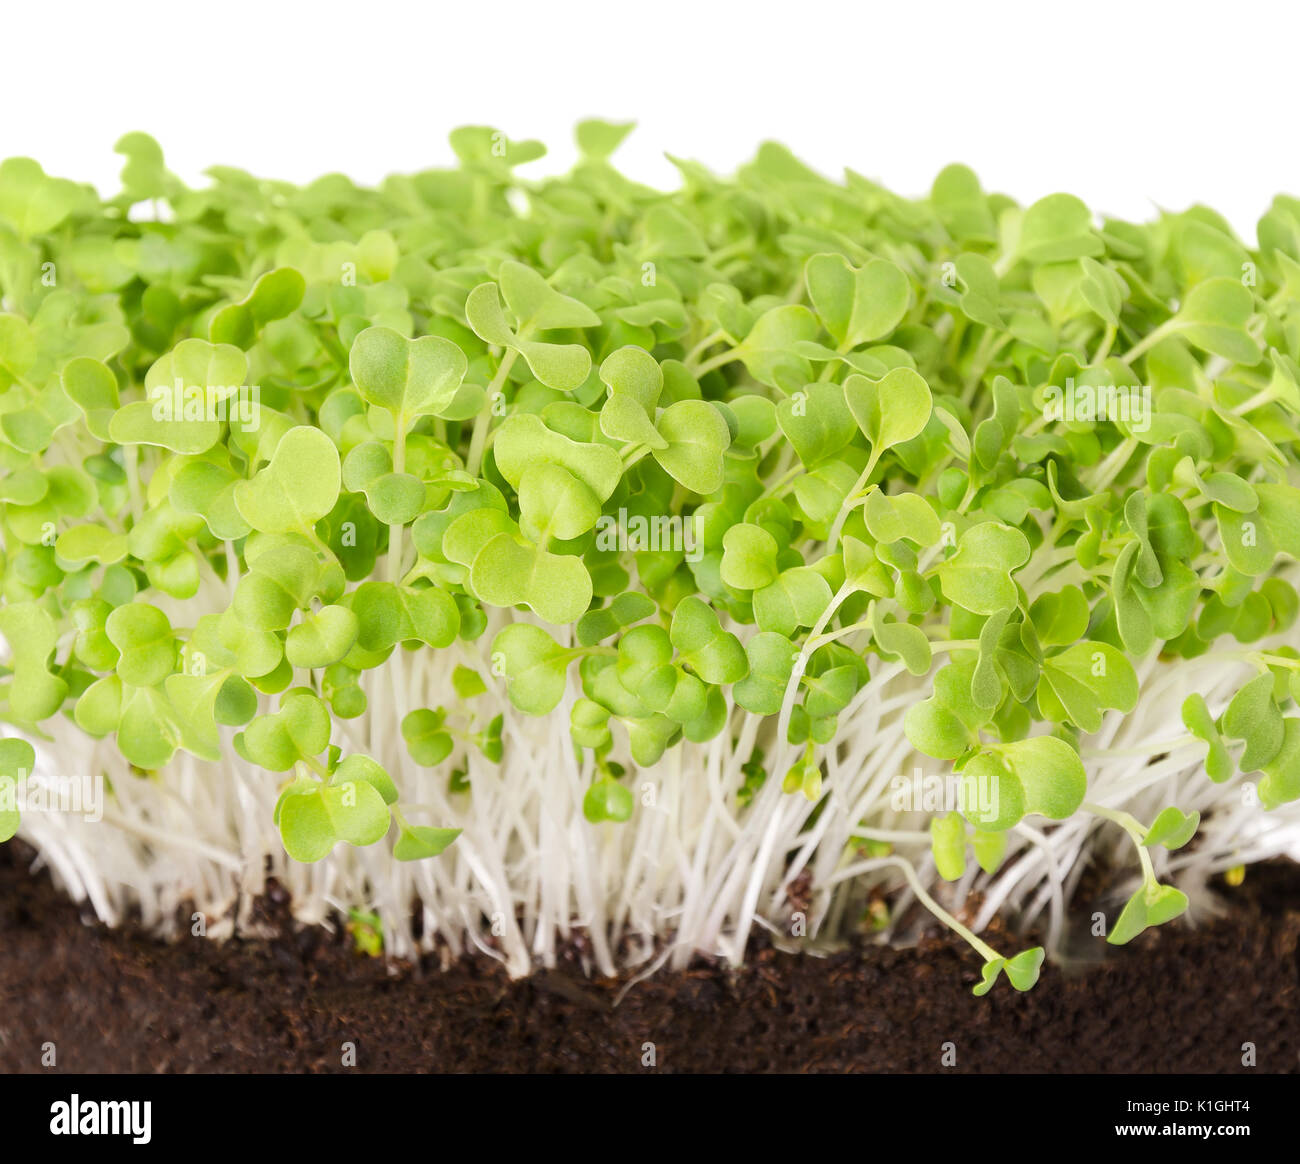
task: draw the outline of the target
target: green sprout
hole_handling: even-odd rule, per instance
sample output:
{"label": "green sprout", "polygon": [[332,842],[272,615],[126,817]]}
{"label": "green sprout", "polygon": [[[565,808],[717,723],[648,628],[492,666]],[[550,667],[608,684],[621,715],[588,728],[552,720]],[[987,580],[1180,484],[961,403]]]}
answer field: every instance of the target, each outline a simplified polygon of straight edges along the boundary
{"label": "green sprout", "polygon": [[[671,842],[670,877],[696,878],[666,915],[739,952],[767,893],[813,866],[814,913],[893,923],[884,895],[905,890],[981,954],[980,995],[1003,973],[1018,991],[1034,985],[1045,950],[999,955],[955,905],[974,882],[1022,905],[1034,881],[998,880],[1015,859],[1047,881],[1058,928],[1066,869],[1096,819],[1134,841],[1141,884],[1108,930],[1119,944],[1189,908],[1168,877],[1217,845],[1228,792],[1279,816],[1300,798],[1300,598],[1300,201],[1279,196],[1249,247],[1204,206],[1141,225],[1098,217],[1070,194],[1020,206],[951,165],[921,199],[902,199],[855,173],[831,182],[770,143],[731,180],[681,160],[682,188],[667,194],[628,181],[608,159],[631,127],[590,120],[577,129],[582,158],[568,176],[531,180],[516,171],[544,150],[477,126],[452,135],[459,164],[362,188],[336,175],[300,189],[219,167],[203,190],[185,187],[146,134],[123,137],[123,190],[108,200],[21,157],[0,164],[0,633],[9,646],[1,680],[0,838],[22,828],[16,788],[38,760],[30,744],[74,728],[159,784],[192,759],[214,779],[233,758],[271,789],[271,824],[293,861],[320,862],[345,845],[407,862],[466,860],[457,884],[492,881],[490,913],[514,918],[511,881],[558,861],[567,876],[641,877]],[[887,810],[888,776],[918,762],[949,779],[956,793],[937,805]],[[357,948],[377,953],[392,919],[353,911]],[[536,893],[548,910],[592,907],[603,888]],[[649,916],[630,881],[610,924]],[[1145,725],[1141,747],[1109,746],[1126,720]],[[858,893],[853,911],[828,908],[834,892]]]}

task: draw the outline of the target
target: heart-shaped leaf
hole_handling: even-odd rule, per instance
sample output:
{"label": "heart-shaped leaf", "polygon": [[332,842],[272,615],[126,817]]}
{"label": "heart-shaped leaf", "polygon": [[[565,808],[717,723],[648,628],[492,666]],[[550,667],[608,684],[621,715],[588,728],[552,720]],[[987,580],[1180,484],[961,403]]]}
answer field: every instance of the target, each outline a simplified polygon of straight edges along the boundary
{"label": "heart-shaped leaf", "polygon": [[1150,881],[1145,883],[1125,906],[1107,938],[1109,944],[1124,945],[1148,928],[1176,918],[1186,911],[1189,903],[1185,893],[1173,887]]}
{"label": "heart-shaped leaf", "polygon": [[1029,561],[1030,544],[1018,529],[1000,523],[984,522],[970,527],[959,537],[956,552],[935,569],[945,595],[951,602],[975,614],[990,615],[1018,604],[1018,591],[1012,575]]}
{"label": "heart-shaped leaf", "polygon": [[322,785],[314,781],[302,780],[293,783],[283,792],[277,810],[277,821],[286,850],[293,859],[310,864],[328,855],[338,841],[360,846],[375,844],[387,833],[390,822],[390,812],[380,792],[369,782],[348,780],[338,784]]}
{"label": "heart-shaped leaf", "polygon": [[580,558],[550,553],[512,534],[504,532],[491,537],[474,558],[468,584],[482,601],[495,606],[527,605],[547,622],[560,625],[575,621],[587,610],[593,595],[591,577]]}
{"label": "heart-shaped leaf", "polygon": [[445,713],[440,709],[436,711],[423,707],[408,713],[402,720],[401,731],[409,753],[416,763],[426,767],[433,767],[442,762],[452,752],[454,744],[452,737],[445,729]]}
{"label": "heart-shaped leaf", "polygon": [[932,411],[932,398],[929,386],[923,377],[910,367],[894,368],[878,381],[856,374],[849,376],[844,383],[844,392],[847,403],[860,429],[871,444],[873,456],[878,457],[886,450],[911,440],[920,434],[928,422]]}
{"label": "heart-shaped leaf", "polygon": [[1143,844],[1148,847],[1162,845],[1170,850],[1175,850],[1184,846],[1195,834],[1200,818],[1199,812],[1185,814],[1175,806],[1169,806],[1161,811],[1147,831]]}
{"label": "heart-shaped leaf", "polygon": [[289,771],[300,760],[317,756],[328,747],[331,731],[330,715],[322,701],[309,692],[292,691],[283,698],[279,711],[258,717],[237,737],[242,755],[251,762],[272,771]]}
{"label": "heart-shaped leaf", "polygon": [[748,673],[748,661],[744,648],[736,637],[722,629],[715,612],[700,599],[689,595],[679,603],[673,615],[670,634],[672,642],[681,654],[683,663],[689,666],[707,683],[735,683]]}
{"label": "heart-shaped leaf", "polygon": [[1108,643],[1083,641],[1045,660],[1042,665],[1042,681],[1038,691],[1039,705],[1045,715],[1060,722],[1069,721],[1088,733],[1100,730],[1103,710],[1114,709],[1127,713],[1137,707],[1138,683],[1132,665],[1123,653]]}
{"label": "heart-shaped leaf", "polygon": [[986,961],[982,968],[980,983],[973,988],[972,993],[979,997],[988,993],[1004,970],[1008,979],[1016,990],[1022,992],[1029,990],[1036,984],[1046,954],[1042,947],[1033,947],[1009,959],[998,957]]}
{"label": "heart-shaped leaf", "polygon": [[285,656],[292,666],[313,669],[324,668],[345,658],[359,636],[359,621],[354,611],[338,605],[328,605],[313,613],[306,615],[300,623],[290,628],[285,641]]}
{"label": "heart-shaped leaf", "polygon": [[910,300],[910,289],[907,278],[899,268],[887,260],[875,259],[856,269],[840,254],[820,254],[810,257],[805,266],[805,279],[810,297],[824,326],[842,350],[846,351],[889,334],[904,319]]}
{"label": "heart-shaped leaf", "polygon": [[293,313],[302,303],[306,288],[305,280],[299,271],[291,267],[281,267],[267,272],[259,277],[245,298],[218,310],[213,316],[209,325],[209,340],[217,344],[227,344],[247,349],[252,345],[259,330],[267,323],[285,318]]}
{"label": "heart-shaped leaf", "polygon": [[560,646],[543,629],[519,622],[508,626],[498,633],[492,644],[494,664],[505,678],[510,699],[521,710],[534,715],[546,715],[558,704],[564,693],[567,667],[573,653]]}
{"label": "heart-shaped leaf", "polygon": [[731,441],[730,430],[718,409],[708,402],[700,400],[682,400],[672,404],[662,412],[655,426],[666,446],[653,449],[653,456],[660,466],[687,489],[703,495],[712,494],[722,486],[724,455]]}
{"label": "heart-shaped leaf", "polygon": [[421,416],[438,414],[454,400],[468,367],[464,354],[454,343],[439,336],[425,336],[412,341],[388,327],[376,326],[364,329],[354,339],[349,357],[349,367],[354,382],[367,402],[392,414],[400,434],[410,422]]}
{"label": "heart-shaped leaf", "polygon": [[307,532],[332,509],[337,500],[341,483],[341,471],[338,451],[326,435],[315,427],[299,426],[289,430],[281,439],[268,465],[249,481],[239,483],[234,490],[234,500],[239,512],[252,528],[265,533]]}

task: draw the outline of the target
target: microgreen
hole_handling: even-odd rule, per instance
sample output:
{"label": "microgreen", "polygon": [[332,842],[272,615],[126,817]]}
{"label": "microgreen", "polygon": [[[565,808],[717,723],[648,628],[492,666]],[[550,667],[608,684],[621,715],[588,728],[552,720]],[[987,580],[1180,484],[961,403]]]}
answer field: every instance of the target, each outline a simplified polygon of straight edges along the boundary
{"label": "microgreen", "polygon": [[[610,848],[654,813],[707,810],[708,824],[679,831],[745,853],[710,882],[751,918],[768,883],[742,862],[787,862],[848,839],[843,815],[873,804],[849,768],[932,761],[959,792],[890,829],[862,875],[871,891],[901,875],[919,900],[981,953],[980,994],[1003,974],[1021,991],[1038,978],[1042,948],[1002,957],[928,894],[915,867],[929,860],[942,882],[996,877],[1025,843],[1050,846],[1087,813],[1130,834],[1143,879],[1108,933],[1119,944],[1189,908],[1184,890],[1164,882],[1170,852],[1201,841],[1216,815],[1196,790],[1251,783],[1265,812],[1300,800],[1300,653],[1295,649],[1300,513],[1300,203],[1279,198],[1250,248],[1204,207],[1142,225],[1099,219],[1075,196],[1054,193],[1022,209],[950,165],[923,199],[902,200],[854,173],[835,184],[770,144],[732,181],[676,158],[684,187],[667,195],[627,181],[608,160],[631,126],[593,121],[578,127],[581,161],[567,177],[530,181],[515,171],[542,149],[477,126],[452,135],[459,165],[363,188],[336,176],[302,189],[219,168],[205,190],[187,189],[146,134],[123,137],[123,192],[109,201],[22,158],[0,163],[0,633],[8,644],[0,716],[33,740],[70,724],[160,781],[179,752],[215,765],[232,756],[266,776],[283,847],[295,861],[322,861],[339,845],[391,845],[397,861],[433,859],[458,840],[443,809],[483,827],[482,801],[509,806],[508,832],[545,820],[537,860],[570,846],[585,871],[587,827]],[[1179,708],[1185,735],[1153,741],[1131,814],[1090,766],[1110,726]],[[554,802],[515,806],[481,766],[536,764]],[[0,795],[36,762],[27,741],[0,740]],[[549,760],[520,755],[523,716],[553,717]],[[1199,690],[1150,676],[1199,658],[1222,676]],[[1162,756],[1186,751],[1198,779],[1160,783]],[[668,824],[637,833],[635,860],[652,861]],[[481,835],[469,851],[475,878],[521,862],[480,860]],[[721,913],[673,905],[716,937]],[[0,801],[0,838],[20,828],[21,814]],[[827,889],[852,876],[819,859]],[[413,797],[433,771],[445,798]],[[165,223],[138,212],[157,199],[173,211]],[[667,807],[636,789],[671,785]]]}

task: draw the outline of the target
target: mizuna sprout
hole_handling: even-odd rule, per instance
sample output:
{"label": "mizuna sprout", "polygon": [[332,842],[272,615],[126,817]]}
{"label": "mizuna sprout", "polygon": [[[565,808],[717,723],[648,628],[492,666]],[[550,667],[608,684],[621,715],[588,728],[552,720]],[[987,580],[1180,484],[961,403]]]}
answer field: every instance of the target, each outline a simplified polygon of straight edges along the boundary
{"label": "mizuna sprout", "polygon": [[[1133,870],[1132,898],[1102,931],[1117,944],[1182,913],[1209,874],[1287,850],[1300,797],[1300,657],[1295,636],[1300,520],[1300,201],[1280,196],[1260,221],[1254,249],[1205,206],[1137,225],[1099,216],[1067,193],[1022,208],[955,164],[913,201],[852,172],[831,182],[771,143],[729,180],[677,158],[681,187],[668,194],[628,181],[608,160],[631,126],[592,121],[578,126],[581,160],[565,178],[525,179],[515,169],[545,151],[482,127],[453,133],[458,168],[391,177],[369,190],[335,173],[301,188],[220,166],[195,190],[174,177],[151,137],[123,137],[122,191],[108,200],[21,157],[0,164],[0,495],[4,595],[0,837],[22,829],[68,889],[112,922],[131,906],[164,930],[183,901],[234,927],[271,869],[287,882],[300,918],[365,918],[367,948],[482,950],[523,974],[583,929],[597,970],[686,961],[699,950],[740,960],[755,929],[833,938],[864,929],[899,935],[915,900],[973,945],[983,961],[977,995],[1003,974],[1021,991],[1037,980],[1044,948],[1000,952],[978,936],[999,911],[1058,940],[1080,871],[1099,860]],[[36,791],[97,780],[103,820],[31,807]],[[812,903],[792,926],[787,890],[806,874]]]}

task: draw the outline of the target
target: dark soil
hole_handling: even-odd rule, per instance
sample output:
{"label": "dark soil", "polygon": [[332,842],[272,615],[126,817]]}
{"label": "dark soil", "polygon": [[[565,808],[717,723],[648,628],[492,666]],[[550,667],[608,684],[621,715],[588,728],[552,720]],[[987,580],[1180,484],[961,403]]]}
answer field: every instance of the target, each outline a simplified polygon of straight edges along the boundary
{"label": "dark soil", "polygon": [[[1194,929],[1180,924],[1151,931],[1120,951],[1083,937],[1078,961],[1065,969],[1049,965],[1035,990],[1020,996],[1003,981],[983,1000],[971,996],[978,960],[963,944],[938,937],[910,950],[867,945],[822,958],[758,948],[741,971],[706,963],[636,984],[615,1008],[620,981],[586,980],[577,969],[547,972],[513,983],[488,959],[464,960],[448,970],[388,962],[356,953],[347,938],[282,922],[280,937],[268,941],[191,939],[169,947],[129,928],[115,931],[83,922],[79,908],[60,897],[46,876],[29,874],[30,852],[13,843],[0,850],[0,1073],[42,1071],[42,1044],[55,1043],[58,1070],[73,1072],[319,1072],[344,1070],[345,1043],[355,1045],[356,1071],[630,1072],[1243,1072],[1243,1044],[1254,1044],[1257,1072],[1300,1072],[1300,865],[1278,863],[1252,868],[1225,916]],[[1073,912],[1090,917],[1087,890]]]}

